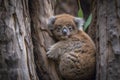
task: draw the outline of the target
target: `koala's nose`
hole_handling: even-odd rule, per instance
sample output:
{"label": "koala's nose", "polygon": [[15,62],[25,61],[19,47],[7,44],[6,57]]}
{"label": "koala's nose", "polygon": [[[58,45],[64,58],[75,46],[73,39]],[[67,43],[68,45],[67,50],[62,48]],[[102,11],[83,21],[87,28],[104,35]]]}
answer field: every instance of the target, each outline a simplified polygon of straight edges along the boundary
{"label": "koala's nose", "polygon": [[65,28],[63,28],[62,33],[65,35],[67,35],[68,30]]}

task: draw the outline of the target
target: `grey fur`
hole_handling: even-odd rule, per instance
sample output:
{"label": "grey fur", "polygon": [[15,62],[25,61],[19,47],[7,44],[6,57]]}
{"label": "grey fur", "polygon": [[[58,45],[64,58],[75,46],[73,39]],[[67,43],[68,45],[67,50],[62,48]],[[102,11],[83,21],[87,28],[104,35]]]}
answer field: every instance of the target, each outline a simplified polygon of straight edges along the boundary
{"label": "grey fur", "polygon": [[74,17],[76,18],[74,20],[77,25],[79,29],[79,30],[83,30],[84,20],[83,18]]}
{"label": "grey fur", "polygon": [[56,17],[54,16],[50,17],[48,20],[48,24],[47,22],[48,25],[48,27],[51,31],[53,29],[53,25],[55,21]]}

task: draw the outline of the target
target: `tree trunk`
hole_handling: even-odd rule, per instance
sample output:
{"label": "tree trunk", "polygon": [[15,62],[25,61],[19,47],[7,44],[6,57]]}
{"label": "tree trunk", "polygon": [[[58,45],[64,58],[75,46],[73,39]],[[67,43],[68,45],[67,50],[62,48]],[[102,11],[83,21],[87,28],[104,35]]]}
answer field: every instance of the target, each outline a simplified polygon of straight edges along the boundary
{"label": "tree trunk", "polygon": [[36,65],[36,69],[39,79],[44,80],[59,80],[59,77],[56,72],[55,68],[54,63],[49,60],[48,59],[46,56],[47,49],[51,46],[54,42],[50,36],[47,26],[47,22],[48,18],[54,14],[53,8],[54,6],[54,1],[52,0],[39,0],[33,1],[35,0],[30,0],[30,10],[32,22],[31,21],[32,36],[34,48],[34,56]]}
{"label": "tree trunk", "polygon": [[31,37],[30,20],[28,8],[28,0],[1,0],[0,3],[0,80],[37,80],[33,55],[33,47]]}
{"label": "tree trunk", "polygon": [[95,38],[94,39],[96,43],[97,51],[97,59],[96,57],[97,61],[97,70],[96,68],[97,72],[96,77],[97,79],[95,80],[119,80],[120,78],[120,0],[97,0],[99,1],[94,0],[95,4],[96,2],[95,8],[96,6],[96,11],[93,11],[94,16],[98,16],[93,18],[95,19],[93,20],[96,20],[96,23],[93,25],[97,26],[92,28],[90,27],[91,29],[95,29],[95,30],[93,30],[95,34],[95,31],[96,30],[96,34]]}

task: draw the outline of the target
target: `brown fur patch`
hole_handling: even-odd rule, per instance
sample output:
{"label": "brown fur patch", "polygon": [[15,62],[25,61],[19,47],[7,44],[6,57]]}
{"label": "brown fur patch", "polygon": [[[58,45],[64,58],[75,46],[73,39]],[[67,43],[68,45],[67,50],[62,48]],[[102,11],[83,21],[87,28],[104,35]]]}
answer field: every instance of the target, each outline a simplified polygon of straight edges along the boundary
{"label": "brown fur patch", "polygon": [[69,24],[74,26],[75,28],[76,26],[76,25],[73,19],[74,19],[74,17],[68,14],[64,14],[56,16],[56,19],[54,24],[55,26],[58,25],[65,26],[63,25],[68,25]]}

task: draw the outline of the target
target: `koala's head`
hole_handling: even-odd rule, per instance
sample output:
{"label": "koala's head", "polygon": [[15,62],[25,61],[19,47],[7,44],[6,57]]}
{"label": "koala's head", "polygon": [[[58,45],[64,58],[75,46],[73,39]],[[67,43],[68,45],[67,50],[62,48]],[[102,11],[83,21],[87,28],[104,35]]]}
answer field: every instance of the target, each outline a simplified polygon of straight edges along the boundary
{"label": "koala's head", "polygon": [[80,28],[81,31],[83,28],[84,20],[82,18],[78,18],[68,14],[60,14],[62,15],[53,16],[49,18],[48,23],[48,27],[51,31],[57,40],[63,40],[67,39],[72,35],[76,34]]}

